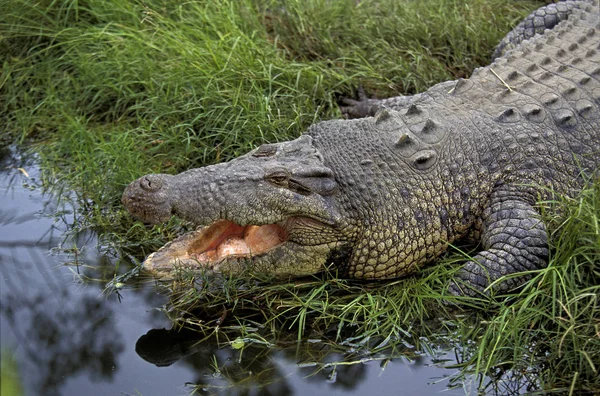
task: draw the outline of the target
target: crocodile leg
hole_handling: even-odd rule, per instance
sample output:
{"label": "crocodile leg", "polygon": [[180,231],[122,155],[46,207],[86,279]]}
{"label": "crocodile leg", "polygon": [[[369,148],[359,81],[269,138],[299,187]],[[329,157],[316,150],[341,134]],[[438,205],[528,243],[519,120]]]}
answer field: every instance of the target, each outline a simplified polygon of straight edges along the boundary
{"label": "crocodile leg", "polygon": [[[532,204],[535,200],[534,191],[528,191],[524,194],[520,188],[512,186],[502,186],[493,192],[489,204],[482,217],[481,240],[483,250],[466,263],[462,267],[450,285],[449,292],[454,295],[468,295],[489,294],[488,286],[503,276],[508,274],[539,269],[546,266],[548,253],[547,242],[548,238],[546,228]],[[506,292],[523,284],[531,277],[528,273],[521,276],[509,278],[493,286],[493,292]]]}
{"label": "crocodile leg", "polygon": [[[359,86],[358,91],[358,99],[356,100],[351,98],[343,97],[339,98],[338,104],[344,118],[348,119],[369,117],[374,116],[381,107],[385,105],[381,104],[384,100],[368,98],[363,88]],[[412,100],[412,96],[401,96],[399,100],[403,103],[406,99],[406,105],[410,104]]]}

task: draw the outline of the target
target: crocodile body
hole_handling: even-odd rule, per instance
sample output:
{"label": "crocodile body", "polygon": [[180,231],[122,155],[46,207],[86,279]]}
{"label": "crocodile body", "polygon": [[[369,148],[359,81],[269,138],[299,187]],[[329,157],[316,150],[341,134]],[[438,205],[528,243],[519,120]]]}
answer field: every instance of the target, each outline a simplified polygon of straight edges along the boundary
{"label": "crocodile body", "polygon": [[498,47],[493,64],[474,71],[471,78],[441,83],[418,95],[380,100],[347,101],[343,112],[349,116],[376,116],[350,120],[335,120],[318,123],[294,141],[265,145],[229,162],[191,170],[177,175],[147,175],[130,184],[123,195],[123,203],[134,216],[148,223],[162,222],[174,214],[205,227],[172,242],[146,260],[145,267],[159,277],[171,273],[175,268],[206,269],[223,272],[237,272],[247,269],[287,276],[314,273],[333,263],[341,275],[362,279],[387,279],[414,272],[443,253],[456,240],[465,236],[480,242],[481,251],[463,266],[449,288],[452,294],[476,294],[505,274],[524,272],[494,284],[494,291],[513,290],[528,279],[527,272],[544,267],[548,261],[547,233],[535,204],[554,193],[574,195],[587,177],[596,177],[600,162],[600,35],[598,2],[570,1],[542,7],[513,30]]}

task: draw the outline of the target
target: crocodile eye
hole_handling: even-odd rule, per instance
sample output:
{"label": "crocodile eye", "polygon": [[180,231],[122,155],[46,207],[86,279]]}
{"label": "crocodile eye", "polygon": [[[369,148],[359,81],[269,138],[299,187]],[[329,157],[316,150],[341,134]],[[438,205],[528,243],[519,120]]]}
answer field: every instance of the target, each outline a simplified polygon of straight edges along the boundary
{"label": "crocodile eye", "polygon": [[288,187],[288,184],[290,179],[290,175],[288,171],[286,170],[278,169],[280,170],[274,170],[268,173],[265,178],[266,180],[275,185],[283,187]]}

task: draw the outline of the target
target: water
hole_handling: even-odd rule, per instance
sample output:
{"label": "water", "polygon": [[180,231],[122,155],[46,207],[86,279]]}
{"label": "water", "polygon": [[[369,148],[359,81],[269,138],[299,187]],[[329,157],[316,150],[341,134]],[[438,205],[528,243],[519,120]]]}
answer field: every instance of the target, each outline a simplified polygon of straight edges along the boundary
{"label": "water", "polygon": [[67,198],[44,195],[38,186],[39,172],[34,158],[23,158],[12,150],[0,151],[0,346],[3,353],[11,353],[16,359],[26,395],[188,395],[193,388],[188,384],[205,384],[200,394],[342,395],[433,394],[443,392],[447,395],[465,394],[470,387],[449,390],[446,378],[454,372],[434,365],[428,357],[384,359],[320,370],[297,364],[317,357],[325,362],[342,361],[350,356],[332,352],[319,343],[287,344],[274,349],[256,344],[245,349],[240,360],[240,350],[220,347],[210,340],[198,344],[198,334],[167,332],[170,323],[158,309],[166,300],[151,284],[124,288],[118,295],[104,293],[104,282],[82,282],[82,274],[92,277],[95,272],[89,269],[112,265],[112,259],[98,252],[94,233],[85,233],[72,240],[64,240],[64,234],[76,215],[73,205]]}

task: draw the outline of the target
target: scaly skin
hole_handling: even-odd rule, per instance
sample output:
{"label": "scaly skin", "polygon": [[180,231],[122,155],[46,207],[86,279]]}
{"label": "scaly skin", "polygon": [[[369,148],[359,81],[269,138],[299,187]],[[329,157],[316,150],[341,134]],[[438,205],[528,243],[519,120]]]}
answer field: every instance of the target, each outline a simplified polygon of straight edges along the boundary
{"label": "scaly skin", "polygon": [[[241,226],[279,223],[287,241],[263,253],[247,256],[230,256],[214,261],[178,260],[176,252],[188,249],[190,237],[166,246],[159,255],[146,260],[145,266],[158,277],[167,275],[179,266],[235,273],[245,268],[280,275],[298,275],[315,273],[333,261],[342,275],[360,279],[383,279],[401,276],[415,271],[444,252],[449,244],[464,236],[480,241],[481,252],[464,265],[448,289],[453,294],[477,294],[505,274],[544,268],[548,254],[546,229],[536,210],[536,202],[549,196],[549,191],[571,195],[581,188],[584,173],[594,175],[600,165],[600,45],[599,8],[596,2],[574,1],[543,7],[512,31],[499,47],[496,60],[489,66],[475,70],[471,78],[437,84],[426,92],[414,96],[380,100],[346,101],[345,116],[366,116],[378,110],[376,117],[322,122],[311,127],[302,137],[293,141],[263,146],[228,163],[190,170],[179,175],[147,175],[131,183],[123,194],[123,203],[134,216],[151,224],[168,219],[173,214],[203,226],[224,218]],[[528,273],[492,285],[495,292],[509,291],[529,279]],[[531,38],[531,27],[538,27],[541,19],[550,30]]]}

